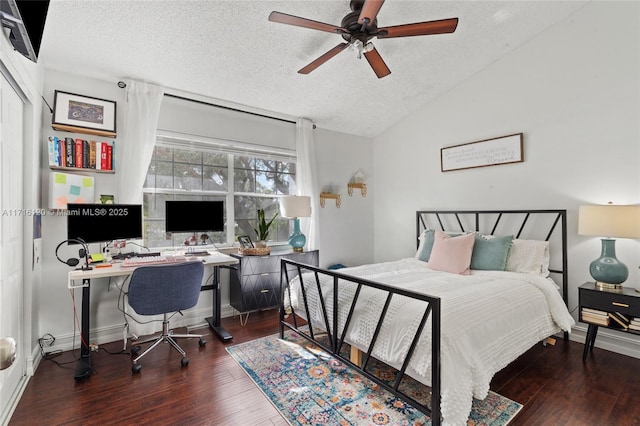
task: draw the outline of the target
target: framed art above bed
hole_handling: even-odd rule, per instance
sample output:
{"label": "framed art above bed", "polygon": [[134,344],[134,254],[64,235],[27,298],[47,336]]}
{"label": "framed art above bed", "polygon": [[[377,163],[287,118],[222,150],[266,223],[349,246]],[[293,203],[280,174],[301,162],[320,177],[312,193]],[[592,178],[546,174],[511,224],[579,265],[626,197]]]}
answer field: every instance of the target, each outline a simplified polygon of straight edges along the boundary
{"label": "framed art above bed", "polygon": [[[490,381],[494,374],[538,342],[564,331],[566,336],[575,322],[567,310],[566,210],[442,211],[416,211],[416,255],[410,258],[331,271],[286,260],[282,260],[280,326],[281,338],[286,328],[296,332],[402,399],[430,416],[432,424],[466,424],[473,398],[482,399],[488,394]],[[458,248],[467,263],[483,269],[465,268],[456,274],[434,266],[428,257],[441,256],[444,262]],[[367,369],[371,358],[397,369],[393,382],[381,380]],[[403,380],[415,379],[429,388],[428,398],[419,400],[403,391]],[[429,234],[433,236],[429,256],[425,255]],[[296,271],[296,278],[288,280],[291,271]]]}

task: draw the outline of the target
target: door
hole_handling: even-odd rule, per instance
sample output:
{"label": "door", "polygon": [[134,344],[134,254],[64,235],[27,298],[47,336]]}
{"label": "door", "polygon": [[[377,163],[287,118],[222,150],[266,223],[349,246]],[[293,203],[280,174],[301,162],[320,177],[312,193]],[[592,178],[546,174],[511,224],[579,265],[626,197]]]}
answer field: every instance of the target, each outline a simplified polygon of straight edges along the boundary
{"label": "door", "polygon": [[21,210],[23,206],[23,119],[24,103],[3,74],[0,80],[0,244],[0,338],[11,337],[16,340],[17,350],[16,359],[10,367],[0,371],[0,423],[6,420],[21,383],[25,379],[26,365],[23,350],[26,346],[23,340],[23,246],[22,238],[25,212]]}

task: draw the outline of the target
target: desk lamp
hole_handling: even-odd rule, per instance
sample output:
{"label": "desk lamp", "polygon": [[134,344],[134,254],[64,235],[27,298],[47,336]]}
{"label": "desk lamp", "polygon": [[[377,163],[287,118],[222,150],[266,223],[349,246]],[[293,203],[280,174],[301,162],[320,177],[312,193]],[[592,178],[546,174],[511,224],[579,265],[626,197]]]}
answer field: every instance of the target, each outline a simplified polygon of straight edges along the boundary
{"label": "desk lamp", "polygon": [[294,228],[292,233],[289,238],[288,242],[292,247],[295,252],[302,252],[306,241],[305,235],[301,232],[299,218],[302,217],[311,217],[311,198],[308,196],[297,196],[293,195],[280,198],[280,209],[281,217],[294,219]]}
{"label": "desk lamp", "polygon": [[622,284],[628,277],[628,267],[616,258],[615,247],[615,240],[611,237],[626,238],[640,238],[640,205],[614,205],[610,203],[606,205],[597,205],[579,206],[579,218],[578,235],[602,236],[602,248],[600,257],[590,263],[590,273],[596,283],[596,287],[600,289],[620,289]]}

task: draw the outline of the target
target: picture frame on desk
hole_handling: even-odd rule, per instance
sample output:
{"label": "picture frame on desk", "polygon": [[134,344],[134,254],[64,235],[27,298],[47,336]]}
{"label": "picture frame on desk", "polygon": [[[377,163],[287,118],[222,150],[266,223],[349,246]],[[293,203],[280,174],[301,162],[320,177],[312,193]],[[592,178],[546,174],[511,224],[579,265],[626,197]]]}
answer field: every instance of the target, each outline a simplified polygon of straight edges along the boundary
{"label": "picture frame on desk", "polygon": [[54,95],[54,104],[52,118],[52,128],[56,130],[81,133],[111,137],[116,137],[116,102],[108,100],[96,98],[55,90]]}
{"label": "picture frame on desk", "polygon": [[254,245],[249,236],[238,236],[238,241],[242,249],[254,248]]}

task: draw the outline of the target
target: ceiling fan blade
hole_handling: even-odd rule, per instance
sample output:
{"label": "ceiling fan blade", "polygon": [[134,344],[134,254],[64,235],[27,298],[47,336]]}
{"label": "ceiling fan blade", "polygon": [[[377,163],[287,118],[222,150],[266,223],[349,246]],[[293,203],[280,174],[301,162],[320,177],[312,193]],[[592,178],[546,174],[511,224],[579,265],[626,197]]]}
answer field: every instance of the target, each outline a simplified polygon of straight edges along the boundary
{"label": "ceiling fan blade", "polygon": [[364,52],[365,57],[378,77],[378,78],[382,78],[392,73],[376,49],[373,46],[372,49]]}
{"label": "ceiling fan blade", "polygon": [[375,20],[378,13],[384,2],[384,0],[365,0],[359,15],[358,22],[360,24],[362,24],[365,18],[368,19],[369,24]]}
{"label": "ceiling fan blade", "polygon": [[304,74],[308,74],[326,62],[330,59],[335,56],[350,45],[347,43],[341,43],[336,46],[315,60],[298,71],[298,73]]}
{"label": "ceiling fan blade", "polygon": [[291,25],[301,27],[333,33],[341,33],[347,31],[342,28],[334,25],[303,18],[274,11],[269,14],[269,21]]}
{"label": "ceiling fan blade", "polygon": [[377,36],[379,38],[388,38],[426,35],[452,33],[455,31],[458,23],[458,18],[451,18],[442,20],[423,22],[387,27],[379,28]]}

